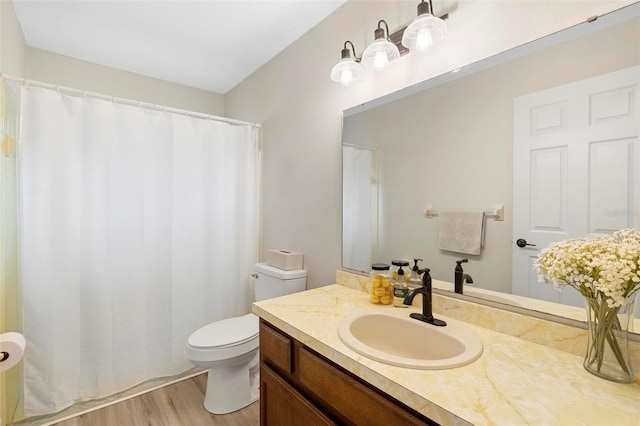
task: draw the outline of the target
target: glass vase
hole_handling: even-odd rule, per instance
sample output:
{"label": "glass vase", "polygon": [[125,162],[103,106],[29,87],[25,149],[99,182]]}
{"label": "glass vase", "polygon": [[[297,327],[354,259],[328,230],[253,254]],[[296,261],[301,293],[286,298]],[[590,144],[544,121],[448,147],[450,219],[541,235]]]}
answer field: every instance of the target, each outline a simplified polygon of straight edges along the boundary
{"label": "glass vase", "polygon": [[592,374],[605,379],[621,383],[630,383],[635,381],[634,373],[628,346],[628,332],[633,323],[636,295],[626,300],[621,307],[609,307],[604,299],[585,297],[587,316],[588,338],[587,350],[584,361],[584,368]]}

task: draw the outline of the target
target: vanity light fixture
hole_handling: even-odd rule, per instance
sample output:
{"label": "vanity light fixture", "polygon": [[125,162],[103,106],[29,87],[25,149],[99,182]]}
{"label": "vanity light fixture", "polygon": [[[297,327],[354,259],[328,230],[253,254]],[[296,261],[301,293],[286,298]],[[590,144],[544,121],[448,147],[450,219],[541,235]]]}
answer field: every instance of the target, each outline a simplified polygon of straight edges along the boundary
{"label": "vanity light fixture", "polygon": [[[389,40],[389,30],[386,21],[380,20],[378,23],[378,27],[374,32],[375,41],[366,48],[362,56],[362,64],[366,67],[374,68],[377,71],[381,71],[387,67],[390,62],[400,57],[399,48]],[[384,23],[385,29],[380,26]]]}
{"label": "vanity light fixture", "polygon": [[[363,67],[360,63],[360,58],[357,57],[353,43],[350,41],[346,41],[341,52],[341,60],[332,68],[331,75],[332,80],[341,84],[345,87],[349,87],[360,78],[363,72]],[[350,45],[353,52],[353,59],[351,56],[351,52],[346,45]]]}
{"label": "vanity light fixture", "polygon": [[[402,39],[402,45],[406,47],[413,52],[424,53],[428,51],[434,43],[442,39],[446,36],[448,31],[444,20],[433,15],[431,0],[421,0],[417,7],[417,12],[418,16],[415,19],[405,30]],[[444,15],[443,18],[449,17]]]}
{"label": "vanity light fixture", "polygon": [[420,53],[426,52],[434,42],[445,37],[447,33],[447,27],[443,20],[449,18],[447,13],[438,18],[432,15],[431,0],[422,0],[418,7],[418,16],[410,25],[402,27],[390,35],[388,25],[385,20],[379,20],[377,28],[374,32],[374,42],[367,47],[360,58],[356,55],[354,46],[351,41],[345,41],[341,54],[341,61],[332,68],[331,79],[336,82],[341,83],[344,87],[348,87],[361,78],[364,72],[364,68],[372,68],[377,71],[382,71],[393,61],[410,51],[416,51]]}

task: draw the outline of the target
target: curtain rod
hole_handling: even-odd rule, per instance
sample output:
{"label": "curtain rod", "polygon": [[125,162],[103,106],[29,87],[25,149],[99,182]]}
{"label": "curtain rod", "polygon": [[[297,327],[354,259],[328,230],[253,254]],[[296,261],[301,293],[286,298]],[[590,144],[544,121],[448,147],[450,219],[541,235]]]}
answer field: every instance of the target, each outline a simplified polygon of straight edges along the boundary
{"label": "curtain rod", "polygon": [[16,82],[28,86],[30,85],[43,88],[79,94],[85,97],[91,97],[105,100],[125,105],[134,106],[164,112],[169,112],[186,116],[223,122],[233,125],[246,125],[257,128],[262,128],[261,124],[242,121],[203,113],[156,104],[119,97],[67,87],[49,83],[12,76],[0,73],[0,79]]}

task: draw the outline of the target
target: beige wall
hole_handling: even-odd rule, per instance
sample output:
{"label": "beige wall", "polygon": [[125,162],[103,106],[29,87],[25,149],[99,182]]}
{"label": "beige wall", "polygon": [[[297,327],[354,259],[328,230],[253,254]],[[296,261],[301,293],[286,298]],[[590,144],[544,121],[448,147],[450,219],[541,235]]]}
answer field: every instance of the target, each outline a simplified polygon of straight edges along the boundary
{"label": "beige wall", "polygon": [[347,39],[354,42],[358,55],[373,38],[373,32],[379,19],[386,19],[392,31],[411,20],[415,15],[417,1],[349,1],[321,23],[236,87],[225,96],[225,110],[230,117],[263,123],[264,164],[263,179],[263,248],[287,248],[305,253],[305,268],[309,271],[308,286],[312,288],[335,282],[335,270],[341,266],[341,116],[342,110],[538,38],[583,21],[588,17],[620,8],[634,1],[434,1],[435,14],[449,12],[449,37],[424,58],[409,54],[401,58],[387,71],[346,89],[328,79],[330,70],[339,59],[342,46]]}
{"label": "beige wall", "polygon": [[[18,233],[17,206],[17,165],[15,149],[16,131],[18,121],[17,116],[17,98],[12,95],[9,90],[0,90],[2,107],[1,111],[3,127],[0,135],[11,138],[11,142],[0,149],[0,303],[0,333],[22,331],[20,294],[18,283],[17,240]],[[7,371],[3,372],[0,378],[0,418],[7,420],[12,420],[15,413],[21,411],[20,407],[22,402],[20,397],[22,382],[22,372],[20,365]]]}
{"label": "beige wall", "polygon": [[[3,152],[0,156],[0,333],[11,331],[21,332],[17,261],[17,235],[16,180],[15,155],[6,156]],[[0,0],[0,72],[24,78],[26,70],[26,45],[11,2]],[[22,384],[22,372],[20,368],[14,368],[0,375],[0,424],[14,420],[14,415],[21,412],[22,401],[20,397]],[[0,134],[0,141],[6,131],[14,137],[15,120],[8,111],[16,109],[15,100],[0,88],[0,112],[3,124]]]}
{"label": "beige wall", "polygon": [[6,75],[25,78],[98,93],[214,115],[224,116],[225,111],[223,95],[104,66],[98,65],[26,46],[20,26],[17,20],[12,1],[0,0],[0,72]]}
{"label": "beige wall", "polygon": [[26,46],[22,31],[16,17],[15,11],[12,2],[5,0],[0,0],[0,72],[19,77],[24,77],[26,73]]}
{"label": "beige wall", "polygon": [[224,95],[165,81],[80,60],[34,48],[27,48],[27,75],[30,79],[93,92],[182,109],[220,116],[224,116]]}

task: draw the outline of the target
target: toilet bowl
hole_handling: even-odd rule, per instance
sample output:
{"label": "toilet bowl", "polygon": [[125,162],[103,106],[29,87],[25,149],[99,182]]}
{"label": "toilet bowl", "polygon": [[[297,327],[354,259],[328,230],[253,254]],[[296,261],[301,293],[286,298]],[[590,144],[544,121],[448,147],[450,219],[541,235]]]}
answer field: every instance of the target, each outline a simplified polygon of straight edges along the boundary
{"label": "toilet bowl", "polygon": [[243,316],[231,318],[215,322],[200,328],[189,337],[187,344],[187,354],[190,361],[195,365],[209,370],[204,404],[207,411],[216,414],[224,414],[238,410],[257,400],[259,396],[258,353],[259,339],[258,335],[259,321],[258,317],[252,313]]}
{"label": "toilet bowl", "polygon": [[[196,366],[208,369],[208,377],[204,405],[207,410],[214,414],[226,414],[245,407],[259,398],[259,318],[251,313],[242,316],[224,319],[204,326],[194,332],[187,340],[187,357]],[[261,263],[255,265],[255,300],[263,300],[282,295],[306,290],[306,271],[302,270],[284,271]]]}

